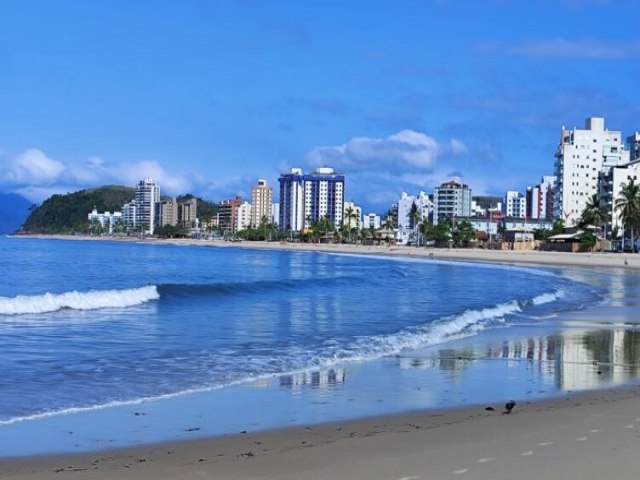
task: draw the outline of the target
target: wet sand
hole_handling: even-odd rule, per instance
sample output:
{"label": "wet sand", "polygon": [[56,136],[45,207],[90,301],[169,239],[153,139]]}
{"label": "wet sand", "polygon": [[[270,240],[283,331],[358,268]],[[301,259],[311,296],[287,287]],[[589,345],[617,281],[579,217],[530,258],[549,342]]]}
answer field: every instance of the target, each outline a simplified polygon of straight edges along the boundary
{"label": "wet sand", "polygon": [[74,478],[83,479],[298,479],[335,479],[342,478],[370,480],[470,478],[477,479],[528,479],[551,478],[576,479],[635,479],[640,471],[640,457],[637,453],[640,446],[640,388],[636,387],[569,396],[546,401],[517,404],[511,414],[505,414],[503,404],[486,405],[450,411],[429,411],[257,433],[247,432],[232,436],[66,456],[0,460],[1,478],[24,479]]}

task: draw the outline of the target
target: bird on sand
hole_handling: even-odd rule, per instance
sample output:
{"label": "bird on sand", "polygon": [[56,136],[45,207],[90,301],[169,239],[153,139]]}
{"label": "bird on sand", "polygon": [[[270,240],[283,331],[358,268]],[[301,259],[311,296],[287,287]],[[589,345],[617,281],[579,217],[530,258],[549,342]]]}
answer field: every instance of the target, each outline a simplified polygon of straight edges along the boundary
{"label": "bird on sand", "polygon": [[503,413],[507,414],[510,414],[516,404],[516,402],[512,400],[510,400],[505,405],[505,409],[507,410]]}

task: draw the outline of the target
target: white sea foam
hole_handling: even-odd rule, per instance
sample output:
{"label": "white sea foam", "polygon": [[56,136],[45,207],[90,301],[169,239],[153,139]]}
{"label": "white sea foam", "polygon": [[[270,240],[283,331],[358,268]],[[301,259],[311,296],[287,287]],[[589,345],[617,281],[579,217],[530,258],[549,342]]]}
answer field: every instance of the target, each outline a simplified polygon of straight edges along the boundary
{"label": "white sea foam", "polygon": [[91,310],[105,308],[125,308],[158,299],[159,295],[155,284],[138,288],[118,290],[93,290],[86,292],[71,291],[59,294],[47,293],[40,295],[22,295],[14,297],[0,297],[0,315],[14,315],[44,313],[57,311],[65,308],[77,310]]}
{"label": "white sea foam", "polygon": [[536,306],[541,305],[555,301],[559,299],[564,298],[565,294],[563,290],[558,290],[551,293],[545,293],[538,296],[532,299],[531,303]]}

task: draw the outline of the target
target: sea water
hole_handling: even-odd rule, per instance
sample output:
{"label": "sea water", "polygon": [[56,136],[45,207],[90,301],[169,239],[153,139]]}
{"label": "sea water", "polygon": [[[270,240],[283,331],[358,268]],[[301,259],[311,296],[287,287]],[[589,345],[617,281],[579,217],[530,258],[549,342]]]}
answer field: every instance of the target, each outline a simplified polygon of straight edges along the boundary
{"label": "sea water", "polygon": [[[144,404],[147,413],[169,404],[175,424],[164,415],[161,423],[148,424],[146,437],[138,430],[110,433],[110,442],[116,445],[181,438],[188,431],[216,434],[242,430],[244,422],[264,428],[437,406],[455,406],[487,400],[514,392],[552,393],[557,390],[560,369],[571,388],[580,388],[584,380],[570,378],[556,363],[571,354],[567,349],[584,347],[584,330],[602,333],[586,341],[611,343],[612,323],[603,320],[603,311],[616,307],[626,336],[634,331],[623,298],[633,297],[635,280],[619,273],[530,268],[406,258],[230,248],[209,248],[116,241],[78,241],[0,238],[0,442],[15,433],[23,438],[48,438],[52,445],[42,444],[32,451],[25,444],[19,450],[0,444],[0,455],[105,447],[98,440],[62,442],[44,434],[52,418],[63,417],[65,426],[80,421],[87,412],[104,411],[88,421],[101,431],[114,415],[138,413]],[[490,362],[497,357],[512,361],[537,359],[538,374],[519,364],[527,378],[512,378],[514,369],[502,371]],[[187,427],[203,397],[208,409],[225,410],[224,418],[209,418],[196,428]],[[449,372],[473,371],[472,380],[452,383]],[[625,381],[634,377],[623,367]],[[578,354],[581,366],[590,359]],[[291,404],[305,398],[305,406]]]}

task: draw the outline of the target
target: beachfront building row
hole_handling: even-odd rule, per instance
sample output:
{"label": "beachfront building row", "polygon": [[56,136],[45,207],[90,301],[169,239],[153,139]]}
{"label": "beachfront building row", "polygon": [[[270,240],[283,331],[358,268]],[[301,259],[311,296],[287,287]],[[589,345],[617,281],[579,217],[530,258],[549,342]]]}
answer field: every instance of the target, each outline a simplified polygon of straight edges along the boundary
{"label": "beachfront building row", "polygon": [[197,208],[197,200],[193,197],[185,198],[179,201],[174,197],[161,199],[159,185],[152,179],[148,178],[140,181],[135,188],[134,198],[129,202],[123,205],[121,211],[122,224],[131,232],[143,235],[153,235],[156,228],[166,226],[181,226],[187,230],[198,229]]}
{"label": "beachfront building row", "polygon": [[321,167],[309,174],[304,174],[300,168],[292,168],[289,173],[283,174],[279,177],[280,189],[279,216],[279,230],[289,230],[293,232],[300,232],[310,228],[315,223],[326,217],[334,228],[339,229],[344,219],[344,190],[345,180],[344,176],[335,172],[331,167]]}
{"label": "beachfront building row", "polygon": [[557,178],[554,194],[554,217],[563,220],[568,227],[578,223],[588,201],[595,194],[607,192],[614,197],[608,207],[609,223],[616,224],[614,209],[616,186],[599,186],[600,179],[607,182],[614,181],[612,168],[629,165],[631,159],[629,150],[624,147],[622,132],[605,128],[605,119],[601,117],[588,117],[584,129],[575,128],[568,130],[562,126],[560,140],[555,155],[555,174]]}
{"label": "beachfront building row", "polygon": [[271,187],[267,185],[267,181],[263,179],[259,179],[256,185],[252,186],[251,198],[251,202],[243,201],[241,196],[237,196],[232,199],[223,200],[219,202],[218,209],[214,222],[217,226],[218,230],[224,234],[232,234],[250,228],[257,228],[264,223],[278,224],[277,213],[280,210],[273,203],[273,191]]}

